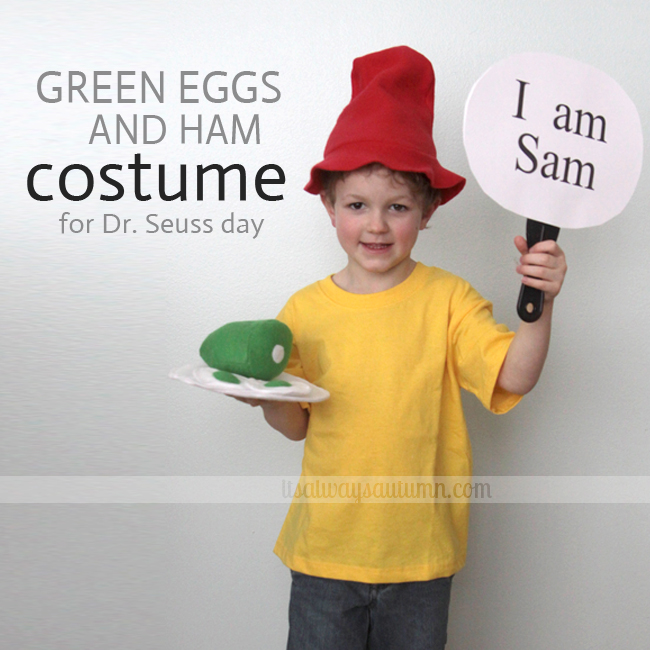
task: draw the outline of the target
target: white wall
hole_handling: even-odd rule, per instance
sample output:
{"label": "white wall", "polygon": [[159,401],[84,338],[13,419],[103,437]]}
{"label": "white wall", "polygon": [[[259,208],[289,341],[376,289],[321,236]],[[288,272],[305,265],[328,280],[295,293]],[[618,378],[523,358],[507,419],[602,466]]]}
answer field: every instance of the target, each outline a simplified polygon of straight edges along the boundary
{"label": "white wall", "polygon": [[[267,2],[248,0],[237,2],[2,2],[3,191],[1,251],[3,436],[0,475],[95,475],[278,476],[299,474],[302,448],[266,427],[257,409],[168,380],[168,369],[195,360],[201,338],[225,321],[273,317],[293,291],[342,267],[345,261],[318,200],[302,191],[310,166],[318,160],[336,117],[349,98],[349,70],[354,56],[405,43],[429,56],[437,72],[436,141],[443,164],[469,178],[466,190],[439,213],[416,247],[417,258],[463,275],[494,301],[497,318],[515,328],[517,286],[512,239],[523,230],[524,220],[499,209],[472,180],[461,142],[463,105],[473,82],[494,62],[521,51],[545,51],[572,57],[602,69],[618,81],[638,106],[643,126],[650,122],[648,89],[650,8],[643,2],[518,0],[425,2]],[[5,648],[132,649],[283,648],[290,573],[271,552],[287,506],[258,504],[65,505],[15,504],[0,507],[3,533],[0,634]],[[647,165],[626,212],[600,228],[560,233],[570,270],[556,309],[552,348],[540,385],[512,414],[492,417],[470,395],[466,401],[477,475],[649,475],[650,458],[647,325],[650,307],[650,226],[646,216],[650,185]],[[648,505],[475,505],[467,566],[454,580],[449,649],[642,648],[649,637]],[[250,183],[248,201],[145,203],[127,197],[107,209],[96,193],[84,202],[34,202],[24,189],[27,171],[44,161],[59,169],[78,162],[97,170],[108,162],[130,163],[136,151],[152,164],[242,163],[251,174],[267,162],[282,165],[287,177],[283,201],[268,203],[257,198]],[[87,145],[96,113],[161,114],[175,127],[180,113],[260,115],[261,145],[181,145],[175,131],[160,145]],[[34,82],[45,70],[166,70],[170,99],[163,105],[44,104],[37,99]],[[166,217],[265,219],[257,239],[240,235],[59,235],[57,219],[64,210],[86,220],[112,211],[139,221],[152,211]],[[278,71],[279,103],[180,105],[171,91],[179,70]]]}

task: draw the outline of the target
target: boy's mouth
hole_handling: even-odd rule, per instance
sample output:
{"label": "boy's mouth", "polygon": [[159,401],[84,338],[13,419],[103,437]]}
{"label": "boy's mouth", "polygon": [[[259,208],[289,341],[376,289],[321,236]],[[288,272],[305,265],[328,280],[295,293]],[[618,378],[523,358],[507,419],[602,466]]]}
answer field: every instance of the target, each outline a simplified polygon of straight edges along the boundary
{"label": "boy's mouth", "polygon": [[372,251],[376,251],[380,252],[388,249],[392,244],[388,243],[373,243],[361,242],[362,246],[366,249]]}

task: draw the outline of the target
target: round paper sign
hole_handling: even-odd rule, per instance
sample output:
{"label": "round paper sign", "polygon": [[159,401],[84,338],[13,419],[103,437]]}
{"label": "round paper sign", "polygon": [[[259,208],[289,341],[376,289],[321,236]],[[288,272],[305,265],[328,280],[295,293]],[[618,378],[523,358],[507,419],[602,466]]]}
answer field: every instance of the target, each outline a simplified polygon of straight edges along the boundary
{"label": "round paper sign", "polygon": [[563,228],[578,228],[602,224],[622,211],[633,194],[641,172],[643,140],[639,115],[632,101],[614,80],[594,67],[566,58],[550,54],[526,53],[511,57],[494,65],[476,82],[466,102],[464,124],[464,143],[471,169],[482,189],[504,208],[528,218]]}

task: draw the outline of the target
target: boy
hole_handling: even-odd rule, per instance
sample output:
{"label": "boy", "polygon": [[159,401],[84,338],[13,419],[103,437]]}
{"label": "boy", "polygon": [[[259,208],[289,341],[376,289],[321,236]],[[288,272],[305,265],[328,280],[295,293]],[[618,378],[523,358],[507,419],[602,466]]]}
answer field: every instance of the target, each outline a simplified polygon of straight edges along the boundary
{"label": "boy", "polygon": [[[243,400],[262,407],[268,423],[292,440],[305,440],[302,477],[426,477],[471,475],[471,454],[460,399],[460,388],[471,390],[494,413],[506,412],[534,387],[542,369],[548,347],[553,302],[567,272],[563,254],[555,242],[542,242],[529,251],[522,236],[514,240],[522,256],[517,270],[527,284],[545,290],[546,303],[542,318],[533,324],[522,323],[516,335],[494,321],[490,304],[458,276],[413,261],[410,250],[438,207],[462,191],[464,179],[439,165],[432,137],[434,76],[430,61],[408,47],[398,47],[355,59],[352,75],[353,97],[338,120],[326,146],[324,160],[313,168],[306,191],[319,194],[349,260],[343,270],[294,294],[278,316],[294,333],[294,350],[287,370],[331,391],[329,400],[309,406],[295,403]],[[465,563],[469,504],[444,502],[384,503],[321,503],[294,499],[274,551],[292,571],[289,650],[440,649],[445,645],[451,578]]]}

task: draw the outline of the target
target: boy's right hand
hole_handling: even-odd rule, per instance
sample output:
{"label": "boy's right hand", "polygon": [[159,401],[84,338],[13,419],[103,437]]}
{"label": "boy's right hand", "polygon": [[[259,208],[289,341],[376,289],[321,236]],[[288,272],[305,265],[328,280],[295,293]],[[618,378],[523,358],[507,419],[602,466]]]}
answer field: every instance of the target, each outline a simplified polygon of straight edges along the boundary
{"label": "boy's right hand", "polygon": [[252,398],[248,398],[237,396],[231,396],[240,401],[254,407],[261,406],[264,413],[264,417],[268,424],[280,432],[288,438],[295,441],[303,440],[306,436],[307,428],[309,420],[309,414],[306,410],[302,408],[298,402],[290,402]]}

